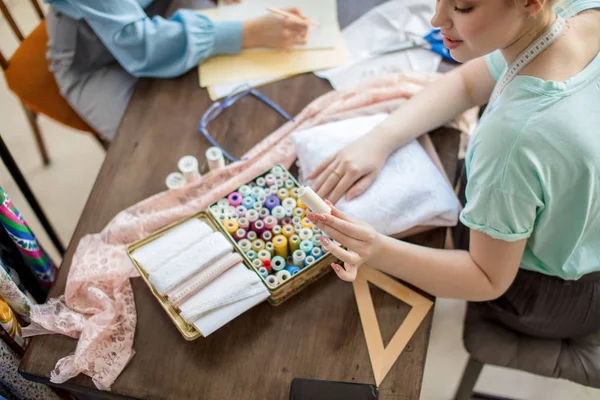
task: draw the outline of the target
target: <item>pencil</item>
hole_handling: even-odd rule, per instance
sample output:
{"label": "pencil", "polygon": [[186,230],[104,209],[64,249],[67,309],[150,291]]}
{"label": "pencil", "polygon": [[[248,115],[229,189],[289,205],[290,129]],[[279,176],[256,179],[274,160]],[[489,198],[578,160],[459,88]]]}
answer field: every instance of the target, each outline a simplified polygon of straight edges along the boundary
{"label": "pencil", "polygon": [[283,10],[270,7],[266,7],[267,11],[276,14],[286,17],[294,19],[299,20],[306,23],[311,26],[317,26],[320,25],[316,22],[309,19],[303,19],[296,15],[290,13]]}

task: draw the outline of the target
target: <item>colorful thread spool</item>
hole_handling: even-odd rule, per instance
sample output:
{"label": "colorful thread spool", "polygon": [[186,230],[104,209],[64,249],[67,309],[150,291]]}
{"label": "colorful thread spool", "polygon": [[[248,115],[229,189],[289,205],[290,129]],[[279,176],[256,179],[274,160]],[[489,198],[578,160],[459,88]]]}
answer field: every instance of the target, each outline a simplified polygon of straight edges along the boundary
{"label": "colorful thread spool", "polygon": [[247,234],[246,238],[251,241],[258,239],[258,236],[256,232],[252,231],[248,231]]}
{"label": "colorful thread spool", "polygon": [[313,237],[313,233],[311,229],[306,228],[302,228],[298,233],[298,236],[299,234],[301,240],[305,240],[310,239]]}
{"label": "colorful thread spool", "polygon": [[331,208],[315,193],[313,189],[307,186],[303,186],[299,188],[299,198],[303,203],[307,205],[310,210],[314,213],[319,214],[331,214]]}
{"label": "colorful thread spool", "polygon": [[264,249],[263,249],[259,251],[257,256],[261,261],[270,260],[271,260],[271,256],[272,257],[268,250]]}
{"label": "colorful thread spool", "polygon": [[225,166],[225,161],[224,157],[223,152],[219,147],[211,147],[206,150],[205,155],[208,165],[210,171],[216,170]]}
{"label": "colorful thread spool", "polygon": [[266,182],[265,178],[261,177],[260,177],[255,180],[257,186],[264,187],[266,186]]}
{"label": "colorful thread spool", "polygon": [[297,217],[301,219],[306,216],[304,209],[300,207],[296,207],[295,209],[294,207],[293,214],[294,218]]}
{"label": "colorful thread spool", "polygon": [[237,242],[238,242],[245,238],[247,234],[247,230],[241,228],[235,231],[237,232],[234,233],[234,237]]}
{"label": "colorful thread spool", "polygon": [[299,191],[298,193],[297,205],[300,209],[301,208],[306,210],[307,208],[308,207],[304,204],[299,196]]}
{"label": "colorful thread spool", "polygon": [[264,195],[264,188],[257,186],[256,186],[252,188],[251,193],[252,197],[256,198],[257,200],[259,196]]}
{"label": "colorful thread spool", "polygon": [[289,192],[288,190],[284,188],[280,188],[279,190],[278,188],[277,197],[281,200],[279,201],[283,201],[285,198],[289,197]]}
{"label": "colorful thread spool", "polygon": [[313,232],[313,237],[315,233],[316,234],[317,234],[321,232],[320,228],[315,225],[313,225],[311,229]]}
{"label": "colorful thread spool", "polygon": [[265,179],[266,185],[270,187],[275,184],[276,180],[276,178],[272,173],[268,173],[270,174],[265,175]]}
{"label": "colorful thread spool", "polygon": [[301,224],[299,223],[298,223],[294,225],[295,230],[298,232],[299,232],[303,229]]}
{"label": "colorful thread spool", "polygon": [[174,172],[169,174],[168,174],[165,180],[165,183],[168,189],[177,189],[182,188],[184,187],[186,183],[186,179],[183,174],[182,174],[178,172]]}
{"label": "colorful thread spool", "polygon": [[248,196],[243,197],[242,201],[242,205],[248,209],[253,209],[253,207],[256,201],[252,196],[248,195]]}
{"label": "colorful thread spool", "polygon": [[282,174],[283,176],[284,171],[282,167],[278,165],[276,165],[271,169],[271,173],[277,178],[281,177]]}
{"label": "colorful thread spool", "polygon": [[290,190],[290,196],[296,199],[298,199],[299,195],[299,188],[297,187],[295,187]]}
{"label": "colorful thread spool", "polygon": [[264,221],[265,225],[266,228],[270,230],[274,228],[278,223],[277,219],[274,216],[270,215],[266,217],[265,217]]}
{"label": "colorful thread spool", "polygon": [[271,259],[271,264],[273,271],[279,271],[284,269],[286,265],[286,260],[282,257],[280,256],[276,256]]}
{"label": "colorful thread spool", "polygon": [[263,208],[263,203],[262,203],[258,201],[256,201],[253,206],[252,208],[258,212],[259,211]]}
{"label": "colorful thread spool", "polygon": [[263,260],[262,263],[263,263],[263,267],[270,273],[272,269],[272,265],[270,260]]}
{"label": "colorful thread spool", "polygon": [[286,213],[285,208],[279,205],[279,206],[274,207],[271,212],[273,216],[274,216],[279,220],[281,220],[286,217]]}
{"label": "colorful thread spool", "polygon": [[275,194],[271,194],[267,196],[265,202],[265,206],[270,210],[280,205],[280,200]]}
{"label": "colorful thread spool", "polygon": [[246,253],[252,249],[251,242],[251,241],[247,239],[243,239],[238,242],[238,245],[242,251],[242,252]]}
{"label": "colorful thread spool", "polygon": [[269,274],[269,273],[265,267],[263,266],[262,266],[258,269],[258,273],[264,278],[266,278]]}
{"label": "colorful thread spool", "polygon": [[293,223],[293,219],[289,217],[286,217],[281,220],[281,225],[292,225]]}
{"label": "colorful thread spool", "polygon": [[300,272],[302,270],[296,266],[289,265],[291,266],[286,266],[285,269],[287,271],[293,276]]}
{"label": "colorful thread spool", "polygon": [[286,216],[291,218],[293,215],[293,209],[291,208],[285,208],[284,206]]}
{"label": "colorful thread spool", "polygon": [[265,249],[271,253],[271,256],[274,256],[275,254],[275,249],[273,243],[270,241],[265,243]]}
{"label": "colorful thread spool", "polygon": [[262,261],[260,259],[256,258],[252,260],[252,265],[256,268],[260,268],[262,265]]}
{"label": "colorful thread spool", "polygon": [[291,278],[291,274],[287,271],[286,270],[282,270],[282,271],[277,272],[276,276],[280,285]]}
{"label": "colorful thread spool", "polygon": [[312,242],[314,247],[321,247],[322,245],[322,244],[319,239],[322,235],[320,234],[315,234],[311,239]]}
{"label": "colorful thread spool", "polygon": [[319,247],[313,247],[310,255],[314,257],[315,259],[315,260],[320,258],[323,254],[322,249]]}
{"label": "colorful thread spool", "polygon": [[294,226],[301,223],[301,218],[299,217],[293,217],[292,219],[292,223]]}
{"label": "colorful thread spool", "polygon": [[284,186],[289,190],[295,188],[295,184],[292,179],[288,179],[287,181],[286,179]]}
{"label": "colorful thread spool", "polygon": [[307,256],[304,261],[304,266],[307,267],[314,263],[315,262],[315,258],[311,255],[312,256]]}
{"label": "colorful thread spool", "polygon": [[223,224],[229,219],[227,215],[225,214],[221,214],[217,216],[217,219]]}
{"label": "colorful thread spool", "polygon": [[260,195],[257,199],[257,203],[258,202],[264,205],[265,202],[267,197],[266,194],[262,194],[264,195]]}
{"label": "colorful thread spool", "polygon": [[249,209],[245,216],[248,220],[251,224],[252,223],[259,219],[259,215],[257,210],[251,209],[250,211]]}
{"label": "colorful thread spool", "polygon": [[301,241],[298,235],[296,233],[289,238],[289,246],[292,253],[297,250],[298,250],[300,245]]}
{"label": "colorful thread spool", "polygon": [[270,211],[266,208],[264,207],[259,210],[259,217],[263,219],[270,215]]}
{"label": "colorful thread spool", "polygon": [[252,241],[252,249],[258,253],[259,252],[265,248],[265,242],[261,239],[256,239]]}
{"label": "colorful thread spool", "polygon": [[314,247],[314,246],[311,240],[309,239],[307,240],[302,240],[300,244],[300,250],[301,250],[308,255]]}
{"label": "colorful thread spool", "polygon": [[268,286],[272,288],[276,288],[277,287],[279,283],[277,277],[273,275],[269,275],[265,280]]}
{"label": "colorful thread spool", "polygon": [[265,230],[261,235],[261,239],[262,239],[267,243],[269,242],[273,239],[273,235],[271,231],[269,230]]}
{"label": "colorful thread spool", "polygon": [[277,178],[276,181],[276,185],[278,188],[282,188],[284,185],[284,183],[283,179],[279,178]]}
{"label": "colorful thread spool", "polygon": [[239,193],[244,197],[249,196],[251,193],[251,188],[247,185],[242,185],[238,190]]}
{"label": "colorful thread spool", "polygon": [[282,227],[280,225],[276,225],[272,230],[273,235],[280,235],[282,231]]}
{"label": "colorful thread spool", "polygon": [[236,207],[242,204],[243,198],[243,197],[240,193],[236,192],[233,192],[229,194],[228,198],[229,204],[235,207]]}
{"label": "colorful thread spool", "polygon": [[265,230],[265,226],[264,221],[263,221],[259,219],[252,224],[252,230],[258,234],[258,235],[262,234]]}
{"label": "colorful thread spool", "polygon": [[288,209],[292,209],[292,210],[297,207],[297,202],[294,198],[290,197],[288,197],[284,199],[281,204],[284,208]]}
{"label": "colorful thread spool", "polygon": [[308,218],[304,218],[301,220],[301,224],[303,228],[307,228],[312,229],[312,228],[314,225]]}
{"label": "colorful thread spool", "polygon": [[246,217],[242,217],[238,219],[238,223],[240,228],[243,229],[248,230],[250,224],[247,218]]}
{"label": "colorful thread spool", "polygon": [[236,207],[236,212],[239,218],[244,217],[247,211],[247,209],[245,206],[241,205],[240,205]]}
{"label": "colorful thread spool", "polygon": [[225,227],[227,231],[231,234],[233,234],[239,229],[239,225],[237,220],[230,219],[225,222]]}
{"label": "colorful thread spool", "polygon": [[279,256],[284,258],[285,259],[288,255],[289,251],[288,250],[288,241],[286,237],[282,235],[278,235],[273,238],[273,242],[275,249],[275,253]]}
{"label": "colorful thread spool", "polygon": [[298,267],[303,267],[304,265],[304,261],[306,257],[306,253],[299,249],[299,250],[294,251],[292,255],[293,260],[293,264]]}
{"label": "colorful thread spool", "polygon": [[288,181],[286,180],[290,179],[290,174],[284,170],[284,171],[281,176],[281,179],[285,181]]}
{"label": "colorful thread spool", "polygon": [[250,250],[246,252],[246,256],[251,260],[252,260],[256,259],[257,255],[257,252],[253,250]]}
{"label": "colorful thread spool", "polygon": [[219,200],[218,200],[217,204],[221,209],[225,209],[229,206],[229,202],[227,198],[223,198]]}
{"label": "colorful thread spool", "polygon": [[292,225],[284,225],[282,228],[282,235],[289,239],[291,236],[295,234],[295,231]]}

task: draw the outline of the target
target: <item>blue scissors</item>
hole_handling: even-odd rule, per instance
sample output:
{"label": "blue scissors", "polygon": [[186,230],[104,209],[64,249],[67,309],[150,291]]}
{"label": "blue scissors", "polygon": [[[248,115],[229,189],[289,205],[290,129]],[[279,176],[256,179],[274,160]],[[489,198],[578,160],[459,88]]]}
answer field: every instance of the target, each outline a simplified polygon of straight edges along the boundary
{"label": "blue scissors", "polygon": [[443,36],[441,33],[440,29],[434,29],[423,37],[418,36],[409,32],[406,33],[415,37],[410,39],[407,41],[395,46],[390,47],[378,52],[378,55],[387,54],[409,49],[418,48],[425,48],[442,56],[446,60],[453,62],[458,62],[453,59],[448,48],[443,43]]}

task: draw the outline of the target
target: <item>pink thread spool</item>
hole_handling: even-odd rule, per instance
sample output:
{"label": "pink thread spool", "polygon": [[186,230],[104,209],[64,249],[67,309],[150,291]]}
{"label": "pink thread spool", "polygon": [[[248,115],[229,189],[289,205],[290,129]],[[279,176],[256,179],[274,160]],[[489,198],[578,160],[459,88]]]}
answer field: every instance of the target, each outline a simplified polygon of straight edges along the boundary
{"label": "pink thread spool", "polygon": [[282,219],[281,225],[292,225],[293,222],[291,217],[286,217]]}
{"label": "pink thread spool", "polygon": [[245,238],[247,233],[245,229],[240,228],[235,232],[234,237],[236,241],[239,241]]}
{"label": "pink thread spool", "polygon": [[278,222],[275,216],[269,215],[264,220],[264,224],[265,222],[266,229],[270,230],[274,228],[278,223]]}
{"label": "pink thread spool", "polygon": [[232,192],[228,197],[228,200],[230,204],[231,205],[235,207],[236,207],[242,204],[243,197],[242,197],[240,193],[236,192]]}
{"label": "pink thread spool", "polygon": [[236,207],[236,210],[238,217],[244,217],[247,211],[247,208],[245,206],[241,205],[240,205]]}
{"label": "pink thread spool", "polygon": [[258,234],[262,234],[265,230],[266,229],[265,224],[262,220],[258,220],[253,223],[252,230]]}
{"label": "pink thread spool", "polygon": [[249,222],[247,218],[243,217],[238,219],[239,228],[241,228],[245,230],[248,230],[249,228]]}

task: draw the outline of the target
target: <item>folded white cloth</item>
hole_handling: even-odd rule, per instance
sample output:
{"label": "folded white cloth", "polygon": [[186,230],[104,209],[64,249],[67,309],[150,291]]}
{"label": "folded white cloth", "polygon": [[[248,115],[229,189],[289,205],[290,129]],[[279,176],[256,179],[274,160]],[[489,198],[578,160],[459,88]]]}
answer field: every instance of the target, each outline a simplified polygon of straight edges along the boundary
{"label": "folded white cloth", "polygon": [[233,251],[233,245],[219,232],[214,232],[182,252],[178,255],[165,263],[165,264],[149,275],[149,280],[157,291],[162,295],[175,287],[194,274],[200,271],[210,265],[216,260]]}
{"label": "folded white cloth", "polygon": [[[378,177],[371,187],[362,195],[350,201],[343,198],[335,205],[341,210],[351,216],[369,223],[379,232],[388,235],[398,234],[416,226],[430,225],[435,226],[453,226],[457,223],[459,203],[452,189],[425,151],[417,141],[413,140],[390,155]],[[370,116],[354,118],[322,125],[303,131],[295,132],[292,136],[296,149],[301,175],[308,175],[326,158],[335,153],[367,133],[388,116],[382,113]]]}
{"label": "folded white cloth", "polygon": [[235,303],[262,293],[269,293],[256,273],[247,269],[244,264],[240,263],[226,271],[216,279],[210,283],[180,306],[181,315],[183,319],[190,323],[192,323],[207,313],[221,308],[230,304]]}
{"label": "folded white cloth", "polygon": [[213,232],[209,225],[198,219],[194,218],[178,226],[142,247],[134,251],[132,254],[142,268],[148,273],[154,272],[166,262]]}

